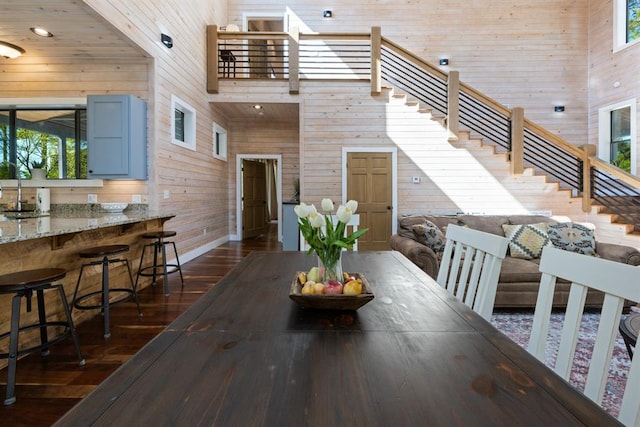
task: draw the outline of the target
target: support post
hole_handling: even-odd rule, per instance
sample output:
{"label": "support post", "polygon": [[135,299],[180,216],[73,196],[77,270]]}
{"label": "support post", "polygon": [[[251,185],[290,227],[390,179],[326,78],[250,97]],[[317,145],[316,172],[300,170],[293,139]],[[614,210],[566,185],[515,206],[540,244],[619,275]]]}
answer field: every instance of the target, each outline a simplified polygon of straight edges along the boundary
{"label": "support post", "polygon": [[371,46],[371,95],[380,95],[382,90],[381,69],[381,27],[372,27],[370,36],[371,38],[370,42]]}
{"label": "support post", "polygon": [[213,94],[217,94],[219,90],[218,67],[219,52],[218,51],[218,29],[217,25],[208,25],[207,28],[207,93]]}
{"label": "support post", "polygon": [[514,175],[523,173],[524,169],[524,109],[521,107],[516,107],[512,109],[511,116],[511,143],[510,162],[511,174]]}
{"label": "support post", "polygon": [[582,180],[583,184],[582,193],[582,211],[586,213],[591,212],[592,203],[591,192],[592,194],[591,175],[591,161],[589,157],[596,156],[596,146],[592,144],[586,144],[581,147],[583,151],[583,157]]}
{"label": "support post", "polygon": [[459,96],[460,86],[459,71],[450,71],[448,76],[447,87],[447,127],[449,136],[449,140],[457,140],[459,135]]}
{"label": "support post", "polygon": [[299,29],[297,26],[291,28],[289,32],[288,43],[289,41],[289,94],[299,94]]}

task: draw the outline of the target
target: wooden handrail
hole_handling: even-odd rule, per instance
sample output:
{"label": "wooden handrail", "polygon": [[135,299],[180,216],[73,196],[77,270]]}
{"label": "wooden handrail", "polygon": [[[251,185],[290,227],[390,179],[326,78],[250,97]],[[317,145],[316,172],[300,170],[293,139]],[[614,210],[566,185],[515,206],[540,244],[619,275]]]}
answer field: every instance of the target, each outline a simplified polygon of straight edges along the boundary
{"label": "wooden handrail", "polygon": [[446,81],[448,77],[447,73],[444,72],[426,61],[405,49],[384,37],[381,37],[382,41],[382,44],[398,54],[414,62],[424,68],[428,72],[445,81]]}
{"label": "wooden handrail", "polygon": [[460,89],[474,98],[481,101],[488,106],[509,118],[511,118],[511,110],[495,100],[488,96],[478,91],[464,82],[460,82]]}
{"label": "wooden handrail", "polygon": [[525,128],[540,136],[564,150],[579,158],[582,158],[583,152],[580,148],[567,142],[560,137],[552,133],[551,132],[530,120],[525,118],[524,121]]}
{"label": "wooden handrail", "polygon": [[609,174],[631,186],[640,189],[640,179],[634,175],[620,169],[600,159],[595,156],[589,158],[592,165],[598,169],[600,169]]}

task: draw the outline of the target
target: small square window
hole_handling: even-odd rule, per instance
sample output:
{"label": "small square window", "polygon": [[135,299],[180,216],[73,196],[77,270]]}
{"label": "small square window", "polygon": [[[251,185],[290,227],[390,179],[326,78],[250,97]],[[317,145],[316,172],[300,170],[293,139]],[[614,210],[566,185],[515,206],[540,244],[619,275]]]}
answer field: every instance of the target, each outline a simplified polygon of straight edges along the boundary
{"label": "small square window", "polygon": [[214,122],[213,127],[213,157],[219,159],[227,161],[227,131],[218,124]]}
{"label": "small square window", "polygon": [[196,113],[195,109],[177,97],[173,95],[171,97],[171,108],[172,116],[171,125],[172,143],[195,151],[196,147],[195,129],[196,125]]}

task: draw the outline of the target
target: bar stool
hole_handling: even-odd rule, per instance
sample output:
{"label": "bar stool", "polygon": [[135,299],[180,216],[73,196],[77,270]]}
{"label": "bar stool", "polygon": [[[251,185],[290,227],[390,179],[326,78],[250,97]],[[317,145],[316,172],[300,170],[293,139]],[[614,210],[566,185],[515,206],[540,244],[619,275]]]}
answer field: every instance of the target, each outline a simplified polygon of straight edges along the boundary
{"label": "bar stool", "polygon": [[[10,405],[16,401],[15,394],[15,386],[17,362],[17,358],[21,355],[33,352],[39,349],[44,357],[50,353],[49,346],[63,340],[67,335],[71,335],[80,366],[84,365],[85,361],[81,352],[77,335],[72,319],[64,288],[61,284],[56,285],[52,283],[66,277],[66,270],[59,268],[44,268],[17,272],[0,276],[0,294],[13,294],[10,327],[10,331],[0,335],[0,340],[9,337],[9,352],[0,354],[0,358],[8,358],[8,367],[6,397],[3,404]],[[47,321],[44,294],[46,289],[57,289],[66,318],[60,321]],[[20,321],[21,299],[24,297],[26,301],[26,311],[31,313],[32,307],[31,299],[35,290],[38,309],[38,322],[20,327]],[[40,344],[24,349],[19,349],[18,342],[20,332],[34,329],[40,329]],[[59,336],[49,340],[47,327],[64,326],[66,330]]]}
{"label": "bar stool", "polygon": [[636,345],[638,334],[640,330],[640,313],[632,313],[627,316],[622,318],[619,325],[619,331],[622,336],[629,355],[632,360],[634,349]]}
{"label": "bar stool", "polygon": [[[156,282],[156,278],[159,274],[163,274],[163,284],[165,296],[169,296],[169,282],[168,275],[175,272],[179,272],[182,286],[184,286],[184,282],[180,263],[175,243],[174,241],[167,241],[163,239],[176,236],[176,231],[156,231],[142,234],[141,238],[148,239],[155,239],[154,243],[145,244],[140,261],[136,281],[136,287],[141,276],[152,277],[152,285],[155,286]],[[152,265],[142,268],[147,247],[153,247],[154,256]],[[173,245],[176,260],[176,264],[167,264],[166,245]],[[158,255],[161,255],[161,264],[158,263]]]}
{"label": "bar stool", "polygon": [[[80,258],[98,258],[100,259],[83,264],[80,270],[73,298],[72,309],[75,308],[82,310],[101,309],[104,319],[104,338],[110,338],[110,320],[109,307],[127,300],[132,296],[136,304],[139,316],[143,316],[142,315],[129,263],[126,258],[109,258],[116,255],[129,251],[129,245],[112,245],[102,246],[85,249],[79,252]],[[102,265],[102,289],[79,296],[78,293],[82,277],[85,267]],[[111,288],[109,284],[109,264],[121,263],[126,265],[128,272],[131,287],[127,288],[117,287]],[[100,296],[100,304],[95,304],[85,301],[98,295]],[[125,294],[111,301],[110,298],[111,293],[121,293]]]}

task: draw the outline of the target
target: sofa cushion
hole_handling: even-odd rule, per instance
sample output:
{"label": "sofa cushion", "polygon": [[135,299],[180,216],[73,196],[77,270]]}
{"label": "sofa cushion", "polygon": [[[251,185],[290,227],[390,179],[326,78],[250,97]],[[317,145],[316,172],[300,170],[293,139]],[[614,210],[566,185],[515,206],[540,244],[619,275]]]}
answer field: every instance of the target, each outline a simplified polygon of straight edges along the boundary
{"label": "sofa cushion", "polygon": [[540,259],[527,260],[508,256],[503,260],[499,277],[499,283],[516,283],[531,282],[536,284],[536,288],[540,281],[541,275],[539,268]]}
{"label": "sofa cushion", "polygon": [[444,250],[446,239],[441,230],[432,222],[427,220],[425,224],[416,224],[412,227],[415,238],[418,242],[430,247],[435,252],[440,252]]}
{"label": "sofa cushion", "polygon": [[457,223],[458,221],[457,216],[447,215],[407,215],[399,218],[398,225],[399,225],[397,233],[398,235],[416,240],[413,231],[413,226],[417,224],[426,224],[428,221],[434,224],[440,229],[442,230],[442,228],[450,223]]}
{"label": "sofa cushion", "polygon": [[566,223],[552,224],[548,225],[547,229],[549,237],[554,246],[565,250],[592,256],[596,256],[596,244],[593,230],[583,225],[569,222],[571,223]]}
{"label": "sofa cushion", "polygon": [[509,224],[508,217],[504,216],[490,215],[458,215],[459,225],[465,225],[473,229],[486,232],[504,237],[504,232],[501,225]]}
{"label": "sofa cushion", "polygon": [[505,236],[509,241],[509,252],[511,257],[529,260],[539,258],[544,247],[552,245],[547,232],[547,227],[546,223],[537,223],[533,224],[523,224],[517,225],[505,224],[502,226]]}

